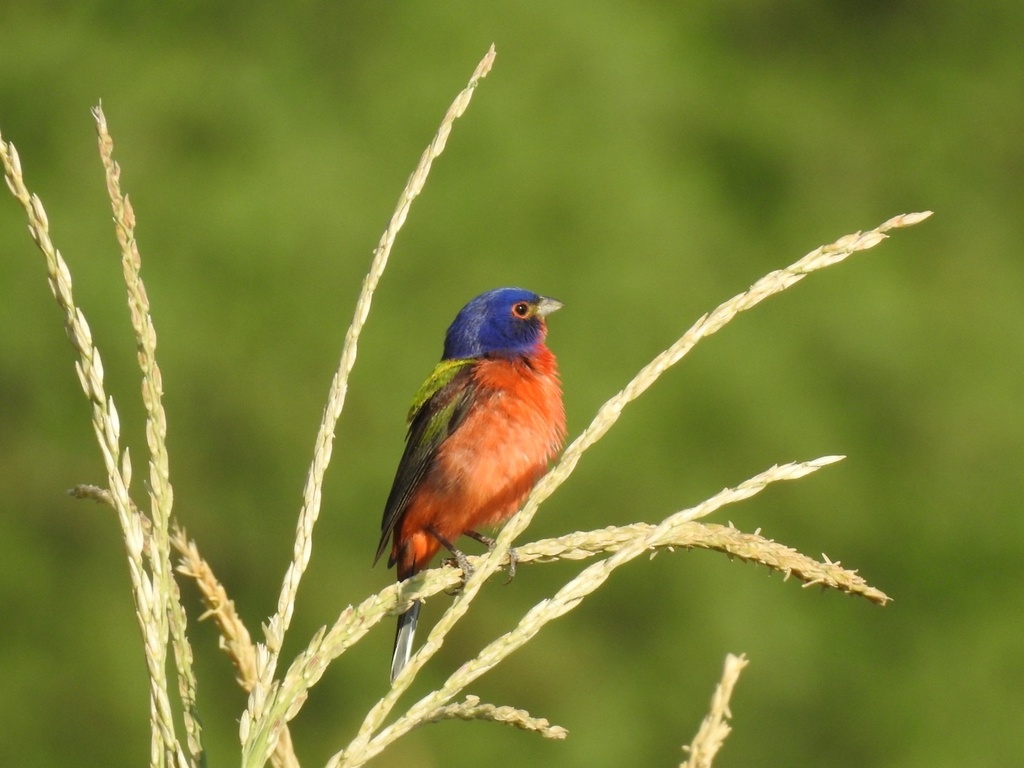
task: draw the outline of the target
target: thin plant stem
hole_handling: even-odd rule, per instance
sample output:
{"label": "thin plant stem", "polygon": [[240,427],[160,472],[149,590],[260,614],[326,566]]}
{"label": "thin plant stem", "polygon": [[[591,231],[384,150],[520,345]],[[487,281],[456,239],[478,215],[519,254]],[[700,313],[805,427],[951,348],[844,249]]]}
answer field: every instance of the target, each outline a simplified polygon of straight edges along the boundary
{"label": "thin plant stem", "polygon": [[120,247],[131,322],[135,335],[138,361],[142,376],[143,403],[146,415],[146,438],[150,456],[148,487],[152,520],[149,554],[158,603],[156,607],[153,645],[159,665],[166,667],[166,649],[169,638],[173,647],[191,764],[198,767],[202,761],[201,726],[196,711],[197,684],[192,663],[192,653],[186,633],[187,620],[173,577],[170,556],[169,529],[173,503],[173,490],[170,482],[169,459],[166,444],[167,422],[162,400],[163,391],[161,371],[156,359],[157,338],[147,293],[141,275],[141,257],[135,235],[135,214],[131,203],[120,187],[120,168],[113,158],[113,143],[101,105],[92,110],[97,128],[99,149],[111,202],[116,235]]}
{"label": "thin plant stem", "polygon": [[350,373],[355,363],[358,340],[369,313],[374,292],[386,266],[392,247],[413,202],[423,189],[433,162],[443,151],[454,123],[466,110],[477,86],[490,70],[496,55],[493,44],[473,72],[467,86],[459,93],[445,115],[435,136],[425,151],[401,194],[395,211],[375,251],[369,271],[363,282],[352,322],[347,332],[338,369],[333,379],[315,445],[298,522],[292,560],[287,570],[275,613],[265,625],[266,646],[257,656],[257,681],[250,695],[248,707],[240,719],[240,737],[243,744],[243,764],[249,766],[262,765],[273,748],[275,719],[268,716],[268,699],[274,698],[274,678],[282,644],[293,613],[296,593],[311,554],[312,534],[321,504],[322,483],[332,452],[335,426],[344,405]]}
{"label": "thin plant stem", "polygon": [[119,416],[113,400],[105,393],[103,365],[84,314],[75,303],[70,272],[62,256],[51,240],[48,219],[41,200],[27,190],[16,148],[0,139],[0,150],[7,186],[26,211],[31,236],[45,258],[49,286],[64,316],[65,328],[78,356],[75,367],[82,388],[92,407],[92,423],[107,473],[111,496],[122,530],[137,619],[143,638],[149,681],[152,730],[150,764],[161,767],[175,765],[186,768],[189,764],[176,736],[165,665],[166,640],[160,629],[166,618],[158,580],[147,571],[144,551],[144,517],[132,504],[130,498],[131,464],[128,450],[121,451]]}
{"label": "thin plant stem", "polygon": [[721,679],[713,695],[710,708],[691,744],[683,748],[689,754],[689,758],[681,764],[680,768],[710,768],[714,759],[732,729],[728,721],[732,716],[728,706],[732,693],[742,671],[749,663],[744,655],[727,654]]}

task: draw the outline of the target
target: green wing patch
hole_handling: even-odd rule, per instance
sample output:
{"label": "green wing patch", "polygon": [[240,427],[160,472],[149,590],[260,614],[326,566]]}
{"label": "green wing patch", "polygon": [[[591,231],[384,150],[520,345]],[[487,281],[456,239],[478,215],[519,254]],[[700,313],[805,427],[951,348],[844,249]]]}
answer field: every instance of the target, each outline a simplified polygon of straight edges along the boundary
{"label": "green wing patch", "polygon": [[[399,527],[413,495],[431,466],[439,448],[446,439],[460,424],[470,410],[475,389],[471,367],[477,361],[470,359],[440,361],[415,396],[408,418],[408,431],[406,444],[384,512],[382,523],[382,535],[374,561],[380,558],[386,548],[392,532]],[[395,563],[389,557],[389,566]]]}
{"label": "green wing patch", "polygon": [[416,394],[407,416],[407,424],[411,424],[417,414],[426,402],[432,398],[439,390],[452,381],[458,372],[474,363],[474,359],[456,359],[454,360],[442,360],[437,365]]}

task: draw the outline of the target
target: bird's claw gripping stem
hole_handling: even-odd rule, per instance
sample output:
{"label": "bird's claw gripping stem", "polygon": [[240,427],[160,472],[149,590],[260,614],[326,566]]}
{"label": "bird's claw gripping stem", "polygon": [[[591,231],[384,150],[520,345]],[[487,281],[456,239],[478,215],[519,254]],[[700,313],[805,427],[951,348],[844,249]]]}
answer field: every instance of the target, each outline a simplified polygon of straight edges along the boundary
{"label": "bird's claw gripping stem", "polygon": [[[508,550],[509,563],[508,570],[508,577],[505,584],[510,583],[516,575],[516,567],[519,560],[519,556],[517,550],[510,547]],[[496,541],[492,538],[476,531],[465,531],[464,535],[474,539],[487,546],[489,552],[493,551]]]}

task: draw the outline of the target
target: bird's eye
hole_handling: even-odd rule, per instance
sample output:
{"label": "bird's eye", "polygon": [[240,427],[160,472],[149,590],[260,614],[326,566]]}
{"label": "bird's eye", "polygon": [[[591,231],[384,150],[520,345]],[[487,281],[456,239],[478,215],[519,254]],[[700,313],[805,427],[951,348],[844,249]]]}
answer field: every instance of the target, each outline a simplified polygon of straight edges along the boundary
{"label": "bird's eye", "polygon": [[512,306],[512,313],[516,318],[524,319],[528,317],[530,313],[530,307],[528,303],[524,302],[518,302]]}

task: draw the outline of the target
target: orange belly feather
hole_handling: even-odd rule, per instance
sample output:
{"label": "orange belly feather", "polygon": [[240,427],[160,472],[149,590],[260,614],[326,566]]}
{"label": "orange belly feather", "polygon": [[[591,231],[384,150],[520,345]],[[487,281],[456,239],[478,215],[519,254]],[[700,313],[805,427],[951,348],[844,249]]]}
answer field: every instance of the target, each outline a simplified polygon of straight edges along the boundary
{"label": "orange belly feather", "polygon": [[[399,578],[404,578],[426,567],[442,545],[427,529],[431,529],[452,544],[465,532],[502,523],[516,512],[561,446],[565,436],[565,417],[555,359],[544,344],[527,359],[484,359],[475,365],[476,400],[460,426],[440,447],[435,462],[411,500],[395,543]],[[406,543],[400,555],[397,545],[399,540]]]}

